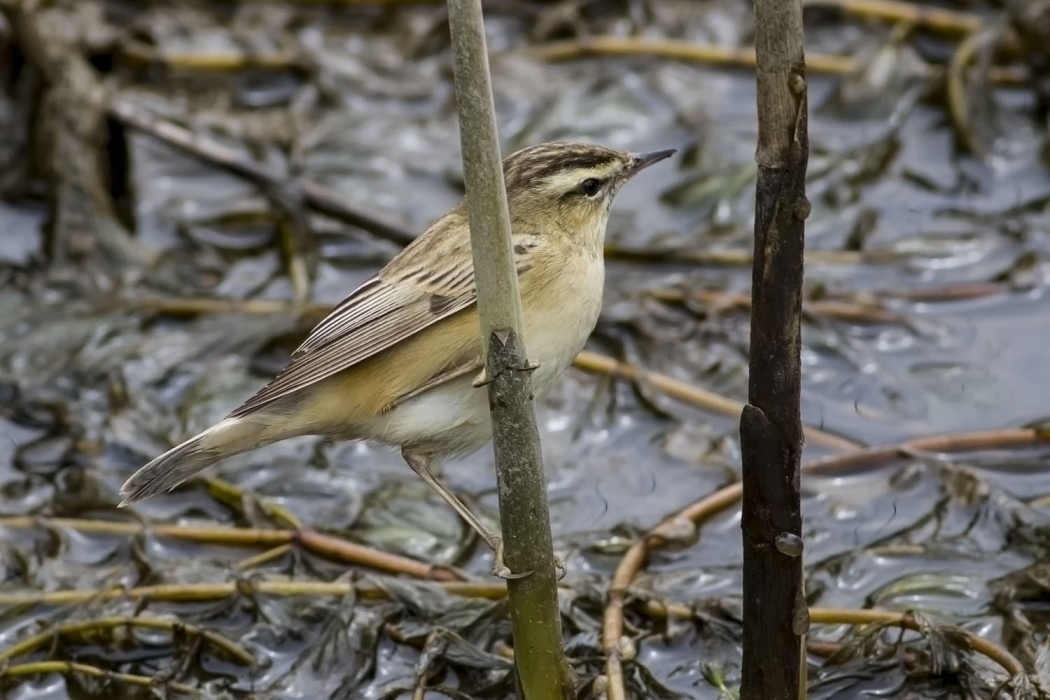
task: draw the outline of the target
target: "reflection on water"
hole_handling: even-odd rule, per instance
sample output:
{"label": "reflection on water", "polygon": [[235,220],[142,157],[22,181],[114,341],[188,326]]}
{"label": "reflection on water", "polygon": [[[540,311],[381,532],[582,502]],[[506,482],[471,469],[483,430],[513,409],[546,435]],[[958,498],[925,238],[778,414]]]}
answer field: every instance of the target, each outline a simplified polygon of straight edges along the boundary
{"label": "reflection on water", "polygon": [[[127,207],[137,240],[160,255],[147,275],[99,282],[94,268],[55,262],[38,204],[0,204],[0,377],[0,558],[5,592],[243,581],[259,576],[334,581],[347,567],[294,548],[239,568],[259,550],[9,521],[16,516],[73,517],[100,521],[273,526],[264,506],[250,498],[224,502],[203,482],[121,512],[115,509],[119,484],[141,462],[226,414],[278,367],[305,328],[292,312],[153,313],[142,299],[206,297],[285,301],[293,295],[279,219],[259,189],[143,135],[129,137]],[[804,418],[808,423],[871,445],[949,432],[1017,426],[1045,418],[1050,307],[1045,300],[1048,242],[1044,210],[1050,179],[1031,149],[1008,149],[992,168],[960,152],[939,103],[924,96],[922,73],[906,62],[904,80],[873,92],[843,90],[841,80],[812,76],[810,250],[846,253],[843,259],[813,258],[806,273],[809,297],[881,305],[901,322],[860,323],[822,314],[807,315],[804,337]],[[754,98],[750,73],[642,59],[542,63],[523,53],[524,21],[493,9],[493,76],[505,150],[554,138],[577,138],[635,150],[679,146],[682,158],[631,184],[618,200],[610,223],[607,304],[591,346],[738,400],[745,398],[748,318],[738,307],[657,301],[652,290],[748,291],[751,270],[744,264],[690,264],[690,255],[749,251],[753,202]],[[457,138],[442,18],[434,7],[397,9],[401,22],[371,31],[306,13],[297,39],[317,62],[318,86],[287,70],[239,78],[231,97],[217,83],[173,77],[170,91],[192,102],[204,123],[346,196],[347,201],[420,230],[462,194]],[[922,610],[997,640],[1004,633],[1000,589],[989,584],[1039,561],[1038,528],[1046,525],[1050,480],[1044,458],[1004,453],[994,461],[901,462],[870,471],[805,479],[805,538],[812,604]],[[738,478],[737,419],[699,411],[642,386],[571,370],[539,407],[554,531],[577,602],[566,627],[582,657],[593,656],[604,587],[628,543],[663,517]],[[243,595],[203,601],[147,603],[149,613],[194,622],[244,643],[260,663],[251,673],[209,647],[183,672],[206,692],[267,693],[279,698],[395,697],[414,688],[417,663],[438,624],[407,619],[405,601],[359,605],[352,599],[269,596],[244,589]],[[489,555],[472,546],[458,521],[417,482],[393,450],[300,438],[227,460],[214,474],[287,509],[305,525],[414,557],[483,574]],[[698,624],[667,620],[663,635],[641,639],[639,656],[660,683],[689,697],[715,699],[714,669],[738,685],[739,515],[732,508],[704,525],[695,542],[657,552],[636,584],[638,596],[697,606]],[[331,304],[370,275],[396,248],[341,223],[312,219],[318,259],[313,298]],[[953,697],[947,682],[909,680],[902,662],[863,660],[819,671],[810,693],[816,698]],[[81,657],[151,675],[189,657],[167,635],[140,629],[128,651],[73,645]],[[505,631],[505,620],[491,603],[450,598],[442,622],[471,640],[478,655]],[[444,466],[448,481],[494,520],[495,483],[489,449]],[[650,5],[684,24],[679,33],[738,41],[736,4],[718,2],[699,14],[659,1]],[[8,607],[0,619],[0,647],[78,612],[74,605]],[[43,675],[12,688],[14,698],[104,697],[56,677]],[[462,664],[440,681],[474,688],[496,680],[499,659],[463,653]],[[1001,284],[999,294],[945,301],[908,301],[908,293],[986,283]],[[131,599],[84,604],[83,615],[132,615],[140,605]],[[208,24],[213,37],[231,40],[222,25],[201,10],[169,21]],[[292,30],[249,21],[247,10],[232,25],[260,37]],[[816,28],[813,48],[848,51],[838,34]],[[149,104],[164,104],[169,91],[140,81],[134,93]],[[160,23],[151,29],[159,46],[173,40]],[[823,630],[816,637],[835,641],[845,630]],[[1046,614],[1031,632],[1046,640]],[[299,148],[293,165],[279,145]],[[208,101],[234,100],[227,112]],[[828,452],[809,444],[807,458]]]}

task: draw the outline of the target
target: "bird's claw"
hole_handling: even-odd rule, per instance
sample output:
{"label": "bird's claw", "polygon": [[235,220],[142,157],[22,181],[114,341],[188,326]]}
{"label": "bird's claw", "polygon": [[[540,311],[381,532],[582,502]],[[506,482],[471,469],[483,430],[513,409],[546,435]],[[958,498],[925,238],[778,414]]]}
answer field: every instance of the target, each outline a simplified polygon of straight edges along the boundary
{"label": "bird's claw", "polygon": [[[504,563],[504,549],[502,540],[498,540],[498,542],[493,549],[494,555],[491,572],[495,576],[507,580],[516,580],[528,577],[534,573],[532,570],[521,573],[515,573]],[[567,575],[567,566],[562,556],[554,555],[554,565],[556,576],[556,580],[561,581]]]}
{"label": "bird's claw", "polygon": [[[471,383],[474,388],[479,388],[487,385],[493,382],[495,378],[488,374],[487,369],[483,368]],[[540,367],[539,363],[532,361],[526,361],[526,364],[518,369],[519,371],[532,372]]]}
{"label": "bird's claw", "polygon": [[494,556],[492,566],[492,574],[497,577],[507,580],[515,580],[525,578],[533,574],[532,570],[520,573],[513,573],[509,567],[504,563],[504,547],[501,538],[494,549]]}

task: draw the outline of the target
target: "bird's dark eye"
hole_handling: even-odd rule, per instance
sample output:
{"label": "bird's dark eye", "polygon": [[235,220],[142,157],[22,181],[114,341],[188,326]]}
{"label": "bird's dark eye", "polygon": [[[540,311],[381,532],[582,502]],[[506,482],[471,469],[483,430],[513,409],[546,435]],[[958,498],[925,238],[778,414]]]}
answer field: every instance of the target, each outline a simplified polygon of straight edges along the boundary
{"label": "bird's dark eye", "polygon": [[602,184],[600,180],[593,178],[586,179],[580,184],[579,189],[582,193],[588,196],[595,196],[599,191]]}

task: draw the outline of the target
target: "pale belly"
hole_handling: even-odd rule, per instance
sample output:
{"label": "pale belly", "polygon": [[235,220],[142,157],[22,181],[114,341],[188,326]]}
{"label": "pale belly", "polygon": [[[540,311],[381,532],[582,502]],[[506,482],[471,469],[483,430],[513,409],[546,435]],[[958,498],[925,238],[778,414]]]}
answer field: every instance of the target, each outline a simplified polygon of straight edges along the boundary
{"label": "pale belly", "polygon": [[[367,431],[371,439],[441,456],[470,454],[486,444],[491,438],[487,388],[472,386],[476,375],[472,374],[448,382],[410,399],[382,416],[377,417]],[[576,279],[573,284],[556,282],[548,297],[555,303],[525,313],[525,337],[527,356],[539,366],[532,374],[534,396],[542,396],[570,364],[586,342],[597,321],[601,306],[604,271],[600,259],[594,269]]]}

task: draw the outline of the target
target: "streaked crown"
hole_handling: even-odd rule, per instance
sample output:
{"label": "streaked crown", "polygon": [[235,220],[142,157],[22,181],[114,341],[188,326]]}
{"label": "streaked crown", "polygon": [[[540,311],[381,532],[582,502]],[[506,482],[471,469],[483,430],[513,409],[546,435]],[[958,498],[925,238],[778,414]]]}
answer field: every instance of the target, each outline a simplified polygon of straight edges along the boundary
{"label": "streaked crown", "polygon": [[517,199],[541,199],[560,206],[591,203],[601,205],[604,210],[626,181],[640,170],[673,154],[675,150],[669,150],[637,155],[596,145],[560,142],[550,142],[526,148],[510,155],[503,161],[508,197],[512,204]]}

